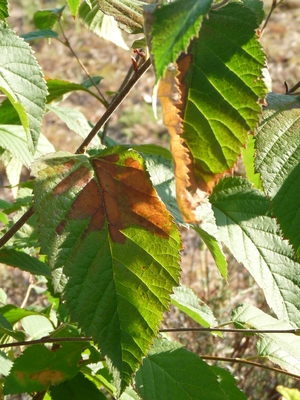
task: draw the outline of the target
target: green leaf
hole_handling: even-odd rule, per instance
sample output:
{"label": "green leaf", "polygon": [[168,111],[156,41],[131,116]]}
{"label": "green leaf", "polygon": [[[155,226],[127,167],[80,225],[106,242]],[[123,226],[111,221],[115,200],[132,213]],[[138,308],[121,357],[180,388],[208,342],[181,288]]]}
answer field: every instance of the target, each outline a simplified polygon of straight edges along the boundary
{"label": "green leaf", "polygon": [[16,198],[17,196],[18,189],[17,185],[19,184],[21,175],[22,165],[23,165],[21,161],[14,157],[12,155],[8,150],[4,150],[0,156],[0,158],[4,165],[6,174],[9,182],[12,187],[12,189],[13,197]]}
{"label": "green leaf", "polygon": [[60,348],[54,352],[50,350],[43,345],[39,345],[31,346],[24,350],[21,356],[16,359],[12,368],[5,382],[3,394],[18,394],[26,392],[31,393],[35,391],[40,391],[45,389],[50,385],[54,385],[74,376],[78,372],[80,367],[78,364],[81,359],[81,354],[87,344],[79,343],[61,343]]}
{"label": "green leaf", "polygon": [[4,264],[19,268],[24,271],[27,271],[34,275],[39,275],[50,276],[50,271],[48,265],[34,257],[30,256],[22,251],[20,251],[13,249],[8,249],[2,248],[0,251],[0,262]]}
{"label": "green leaf", "polygon": [[4,352],[0,350],[0,376],[2,375],[7,376],[13,364],[13,360],[12,362]]}
{"label": "green leaf", "polygon": [[149,347],[158,330],[163,312],[167,309],[173,287],[178,284],[181,241],[177,226],[153,188],[142,158],[136,152],[119,147],[115,147],[103,151],[94,157],[61,153],[39,159],[32,169],[37,176],[35,183],[35,209],[39,216],[41,249],[43,253],[48,255],[50,266],[55,269],[63,267],[63,272],[68,278],[64,297],[72,320],[78,322],[86,334],[93,337],[94,341],[99,344],[102,354],[107,356],[116,378],[121,378],[115,386],[125,388]]}
{"label": "green leaf", "polygon": [[41,129],[42,118],[44,114],[45,103],[47,92],[46,84],[44,80],[42,72],[37,62],[29,45],[16,35],[13,31],[6,28],[0,27],[0,51],[2,55],[0,62],[0,88],[8,98],[16,110],[26,133],[29,150],[33,153],[36,149]]}
{"label": "green leaf", "polygon": [[64,7],[43,10],[39,10],[34,14],[33,19],[34,24],[36,28],[42,30],[46,29],[50,29],[51,30],[54,26],[58,19],[58,17],[62,12],[66,6],[62,6]]}
{"label": "green leaf", "polygon": [[79,16],[86,27],[104,39],[108,40],[120,47],[127,50],[129,49],[125,42],[123,38],[120,30],[115,19],[111,16],[106,15],[100,10],[96,0],[91,0],[92,9],[85,1],[80,5],[79,12]]}
{"label": "green leaf", "polygon": [[300,98],[295,96],[281,95],[270,93],[267,98],[268,105],[264,110],[262,122],[258,130],[256,141],[257,155],[255,165],[261,176],[265,193],[270,197],[272,205],[272,210],[277,218],[284,235],[290,242],[293,246],[298,257],[300,254],[300,239],[299,230],[300,218],[299,214],[300,202],[299,196],[300,184],[300,165],[299,161],[300,155]]}
{"label": "green leaf", "polygon": [[125,391],[122,394],[120,398],[120,400],[140,400],[140,397],[138,395],[132,388],[128,387],[127,387]]}
{"label": "green leaf", "polygon": [[220,387],[217,377],[208,365],[199,357],[195,354],[186,350],[181,344],[164,339],[155,339],[153,346],[144,360],[137,373],[135,378],[137,390],[143,399],[160,400],[170,399],[175,400],[185,400],[198,399],[201,392],[201,398],[206,399],[222,400],[229,399]]}
{"label": "green leaf", "polygon": [[288,388],[281,385],[277,385],[276,389],[280,394],[284,396],[284,400],[300,400],[300,392],[298,389],[294,388]]}
{"label": "green leaf", "polygon": [[256,188],[262,190],[262,184],[260,176],[260,174],[256,173],[254,169],[254,161],[256,152],[255,145],[255,140],[253,136],[251,134],[247,143],[247,147],[242,149],[243,162],[245,167],[246,175],[248,179],[253,185]]}
{"label": "green leaf", "polygon": [[[274,362],[290,372],[295,373],[299,375],[300,369],[300,337],[289,333],[259,333],[258,335],[263,338],[258,344],[258,355],[264,358],[267,357]],[[241,304],[234,309],[232,315],[232,320],[240,326],[241,323],[243,327],[261,330],[290,330],[294,328],[293,325],[286,322],[280,321],[268,315],[254,306],[245,304]]]}
{"label": "green leaf", "polygon": [[27,34],[19,35],[26,41],[31,41],[36,39],[51,38],[58,38],[58,33],[50,29],[40,29],[42,30],[38,30],[26,33]]}
{"label": "green leaf", "polygon": [[48,93],[47,100],[47,105],[55,100],[59,100],[63,96],[68,93],[79,90],[82,90],[88,93],[97,98],[97,97],[93,92],[88,89],[86,85],[79,84],[67,81],[55,79],[47,79],[47,86],[49,94]]}
{"label": "green leaf", "polygon": [[84,399],[88,396],[90,399],[97,400],[104,400],[108,398],[88,379],[80,372],[76,376],[69,380],[65,381],[61,384],[50,387],[50,392],[52,400],[80,400]]}
{"label": "green leaf", "polygon": [[204,327],[213,327],[219,324],[218,323],[213,314],[211,310],[205,303],[201,301],[191,289],[183,285],[173,289],[174,294],[171,295],[171,303],[189,316],[195,321]]}
{"label": "green leaf", "polygon": [[247,398],[243,392],[236,386],[236,382],[235,378],[231,375],[231,373],[224,369],[216,366],[211,366],[211,368],[218,378],[218,381],[222,389],[226,394],[228,397],[228,399],[241,400],[247,400]]}
{"label": "green leaf", "polygon": [[0,289],[0,303],[4,304],[5,305],[7,301],[7,295],[3,289],[1,287]]}
{"label": "green leaf", "polygon": [[9,100],[10,99],[6,99],[1,103],[0,108],[0,120],[3,125],[20,125],[21,123],[20,118],[18,113],[12,104]]}
{"label": "green leaf", "polygon": [[0,308],[0,314],[4,316],[11,325],[15,324],[24,318],[28,316],[35,315],[40,315],[38,312],[30,310],[22,309],[10,304]]}
{"label": "green leaf", "polygon": [[6,0],[0,0],[0,19],[3,21],[5,21],[6,18],[9,17],[8,8],[8,1]]}
{"label": "green leaf", "polygon": [[33,316],[28,316],[22,319],[22,325],[24,329],[24,330],[30,338],[32,340],[40,339],[40,338],[48,336],[54,329],[53,325],[47,317],[43,315],[31,315]]}
{"label": "green leaf", "polygon": [[27,144],[26,135],[22,126],[18,125],[0,125],[0,146],[6,149],[11,153],[13,157],[19,160],[28,168],[29,168],[35,158],[37,158],[47,153],[54,152],[55,150],[51,143],[48,141],[44,135],[40,135],[37,146],[36,152],[34,157],[28,149]]}
{"label": "green leaf", "polygon": [[100,9],[103,13],[114,17],[114,18],[118,23],[119,27],[127,32],[132,33],[139,33],[143,32],[143,7],[148,1],[136,0],[98,0],[98,5]]}
{"label": "green leaf", "polygon": [[14,331],[12,326],[8,320],[6,319],[4,315],[0,313],[0,335],[2,335],[4,334],[9,336],[12,337],[18,341],[22,341],[25,340],[25,336],[24,332],[20,331]]}
{"label": "green leaf", "polygon": [[196,210],[196,218],[198,222],[198,226],[192,225],[193,229],[197,232],[211,253],[222,276],[227,280],[227,264],[225,256],[222,250],[221,244],[219,240],[219,235],[218,230],[213,212],[210,203],[204,201]]}
{"label": "green leaf", "polygon": [[242,0],[243,3],[245,7],[249,8],[251,11],[255,12],[255,13],[257,17],[257,23],[260,24],[261,24],[264,18],[264,11],[263,7],[264,5],[263,1],[259,0]]}
{"label": "green leaf", "polygon": [[152,52],[154,56],[157,82],[161,76],[162,77],[168,64],[175,62],[181,52],[186,52],[189,44],[193,38],[198,36],[203,18],[208,14],[213,0],[196,1],[192,0],[178,0],[161,6],[154,11],[155,18],[151,34],[153,36],[152,45]]}
{"label": "green leaf", "polygon": [[[62,107],[54,105],[47,105],[46,108],[50,111],[54,112],[63,122],[65,122],[68,128],[78,134],[85,139],[92,129],[84,115],[78,110],[74,108],[70,108]],[[96,146],[100,144],[100,140],[98,136],[95,136],[92,142],[93,145]]]}
{"label": "green leaf", "polygon": [[73,17],[75,18],[77,14],[79,8],[80,2],[80,0],[67,0],[67,2],[71,11]]}
{"label": "green leaf", "polygon": [[271,207],[269,202],[261,191],[253,188],[249,181],[239,178],[226,178],[218,183],[210,199],[215,215],[219,230],[220,238],[238,261],[243,263],[264,292],[267,302],[279,318],[298,325],[300,320],[300,304],[298,300],[300,296],[300,287],[299,264],[296,260],[292,249],[286,240],[283,240],[279,227],[271,214]]}

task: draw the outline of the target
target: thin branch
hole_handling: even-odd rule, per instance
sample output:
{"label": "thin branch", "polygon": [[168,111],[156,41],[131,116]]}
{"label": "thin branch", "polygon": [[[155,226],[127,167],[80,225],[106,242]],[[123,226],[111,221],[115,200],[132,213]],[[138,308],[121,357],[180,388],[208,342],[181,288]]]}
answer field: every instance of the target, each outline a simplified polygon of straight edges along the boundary
{"label": "thin branch", "polygon": [[300,380],[300,376],[286,371],[278,368],[268,366],[255,362],[244,359],[239,358],[223,357],[214,356],[200,355],[201,358],[205,360],[222,361],[233,363],[241,363],[249,365],[253,367],[258,367],[264,369],[265,369],[279,373],[290,376],[298,380]]}
{"label": "thin branch", "polygon": [[20,228],[25,224],[34,213],[34,210],[32,205],[15,224],[0,238],[0,248],[4,246]]}
{"label": "thin branch", "polygon": [[138,81],[151,66],[150,57],[135,73],[115,99],[109,106],[105,112],[93,128],[89,134],[76,151],[75,154],[79,154],[84,153],[85,149],[89,144],[94,137],[103,126],[117,109],[124,100],[135,85]]}
{"label": "thin branch", "polygon": [[269,13],[261,30],[260,38],[262,36],[263,32],[265,29],[269,21],[271,16],[274,11],[283,1],[284,0],[279,0],[278,4],[277,1],[278,0],[273,0]]}
{"label": "thin branch", "polygon": [[296,90],[300,88],[300,81],[298,82],[291,88],[287,90],[286,94],[295,94]]}
{"label": "thin branch", "polygon": [[92,77],[89,73],[87,69],[79,58],[74,50],[71,45],[63,29],[60,16],[58,18],[58,23],[60,27],[62,34],[64,38],[65,42],[60,41],[62,43],[69,48],[75,58],[82,69],[85,73],[88,78],[96,89],[101,99],[99,99],[104,106],[107,107],[108,105],[107,101],[101,92],[98,86],[95,82]]}
{"label": "thin branch", "polygon": [[249,333],[253,334],[260,333],[266,334],[267,333],[276,333],[280,334],[285,333],[293,334],[299,336],[300,334],[300,329],[277,330],[272,330],[242,329],[219,328],[215,327],[216,328],[200,328],[196,327],[194,328],[164,328],[159,330],[159,332],[214,332],[235,333]]}
{"label": "thin branch", "polygon": [[34,286],[32,279],[32,275],[30,275],[30,283],[27,289],[26,294],[22,303],[20,307],[20,308],[24,308],[28,301],[30,294],[31,291]]}
{"label": "thin branch", "polygon": [[40,339],[32,340],[17,342],[0,344],[0,349],[3,348],[15,347],[22,346],[27,346],[37,344],[53,343],[68,342],[89,342],[93,340],[91,337],[68,337],[56,338],[52,338],[48,336],[49,337],[44,337]]}

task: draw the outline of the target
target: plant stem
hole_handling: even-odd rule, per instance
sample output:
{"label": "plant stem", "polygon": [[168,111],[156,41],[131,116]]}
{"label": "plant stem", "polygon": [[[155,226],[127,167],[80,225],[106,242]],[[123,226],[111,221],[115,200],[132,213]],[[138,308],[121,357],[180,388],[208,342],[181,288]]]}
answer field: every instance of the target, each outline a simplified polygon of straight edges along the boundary
{"label": "plant stem", "polygon": [[165,328],[158,330],[161,332],[217,332],[232,333],[230,332],[237,333],[247,333],[256,334],[263,333],[261,334],[272,333],[276,333],[280,334],[285,333],[293,334],[299,336],[300,334],[300,329],[277,330],[251,329],[241,329],[219,328],[218,327],[212,328],[200,328],[196,327],[194,328]]}
{"label": "plant stem", "polygon": [[0,238],[0,248],[4,246],[20,228],[25,224],[34,213],[34,210],[32,205],[15,224]]}
{"label": "plant stem", "polygon": [[[135,85],[138,81],[150,67],[152,62],[148,59],[135,73],[115,99],[109,106],[105,112],[96,124],[89,134],[76,151],[75,154],[79,154],[84,153],[85,148],[86,148],[94,137],[115,111],[124,100]],[[12,228],[7,231],[0,240],[0,248],[5,245],[8,241],[27,221],[35,212],[32,205],[19,220],[14,224]]]}
{"label": "plant stem", "polygon": [[277,1],[278,0],[273,0],[269,13],[261,30],[261,35],[259,36],[262,36],[262,34],[266,27],[269,21],[271,16],[274,11],[283,1],[284,0],[279,0],[278,4]]}
{"label": "plant stem", "polygon": [[224,0],[220,2],[211,6],[211,10],[217,10],[222,7],[226,5],[229,1],[230,0]]}
{"label": "plant stem", "polygon": [[241,363],[249,365],[253,367],[258,367],[264,369],[270,370],[275,372],[284,374],[292,377],[298,380],[300,380],[300,376],[283,370],[278,368],[272,367],[255,362],[244,359],[238,358],[224,357],[212,356],[204,355],[200,355],[201,358],[205,360],[223,361],[233,363]]}
{"label": "plant stem", "polygon": [[99,99],[104,106],[108,108],[108,103],[107,101],[101,92],[98,86],[95,82],[92,77],[89,73],[87,69],[79,58],[74,50],[71,45],[65,33],[61,23],[61,16],[59,16],[58,21],[62,34],[64,38],[65,42],[60,41],[62,43],[67,47],[68,47],[71,52],[86,75],[96,89],[101,99]]}
{"label": "plant stem", "polygon": [[150,57],[134,74],[122,90],[112,102],[109,106],[105,112],[93,128],[89,134],[76,151],[75,154],[79,154],[84,153],[85,149],[97,133],[103,126],[117,109],[124,100],[140,78],[143,76],[146,71],[150,68],[151,64]]}

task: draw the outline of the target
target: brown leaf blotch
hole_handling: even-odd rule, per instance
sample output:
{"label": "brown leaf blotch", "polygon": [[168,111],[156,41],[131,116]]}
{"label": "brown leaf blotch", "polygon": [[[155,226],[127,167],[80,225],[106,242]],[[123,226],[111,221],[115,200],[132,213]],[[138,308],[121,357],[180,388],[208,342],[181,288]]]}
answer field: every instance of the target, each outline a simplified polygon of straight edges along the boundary
{"label": "brown leaf blotch", "polygon": [[53,191],[55,196],[61,195],[73,187],[77,187],[81,188],[83,187],[91,180],[92,176],[92,172],[84,166],[81,166],[70,174],[57,185]]}

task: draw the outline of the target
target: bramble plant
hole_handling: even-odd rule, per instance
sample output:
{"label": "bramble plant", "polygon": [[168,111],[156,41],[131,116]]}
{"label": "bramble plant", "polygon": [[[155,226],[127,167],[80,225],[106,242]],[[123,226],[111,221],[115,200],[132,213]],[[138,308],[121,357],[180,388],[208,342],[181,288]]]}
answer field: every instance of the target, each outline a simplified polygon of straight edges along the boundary
{"label": "bramble plant", "polygon": [[[300,252],[300,136],[298,84],[282,94],[271,93],[265,55],[259,40],[271,14],[282,1],[274,0],[269,15],[265,19],[262,0],[185,0],[153,2],[149,0],[68,0],[69,10],[89,29],[125,48],[120,29],[136,35],[132,65],[117,94],[103,93],[100,76],[90,76],[68,41],[61,23],[66,6],[38,11],[32,17],[37,30],[18,36],[9,26],[8,0],[0,0],[0,89],[4,97],[0,107],[0,155],[15,198],[14,204],[0,200],[2,228],[0,262],[29,272],[48,285],[46,293],[50,307],[7,305],[5,292],[0,289],[0,392],[3,396],[27,393],[35,399],[179,399],[243,400],[245,396],[228,370],[206,363],[205,359],[239,362],[271,370],[300,379],[300,271],[298,259]],[[180,284],[180,252],[183,246],[179,226],[195,230],[210,251],[223,279],[227,281],[227,262],[221,246],[222,241],[238,262],[242,263],[262,290],[270,310],[268,314],[252,305],[243,303],[233,309],[230,321],[217,321],[211,309],[189,288]],[[117,143],[107,136],[109,119],[150,66],[155,70],[154,105],[157,96],[161,102],[164,122],[171,136],[170,150],[153,144],[125,146]],[[196,355],[164,333],[173,330],[160,328],[164,313],[171,303],[194,321],[194,330],[220,336],[234,332],[257,336],[257,360]],[[58,40],[70,49],[87,76],[81,83],[45,78],[29,44],[38,39]],[[75,154],[56,150],[42,133],[42,118],[46,112],[53,112],[71,129],[85,138]],[[59,106],[64,96],[75,91],[84,91],[95,97],[107,110],[94,126],[78,110]],[[247,177],[237,177],[232,174],[242,152]],[[21,168],[31,168],[32,180],[20,183]],[[290,390],[281,386],[278,391],[286,396]]]}

